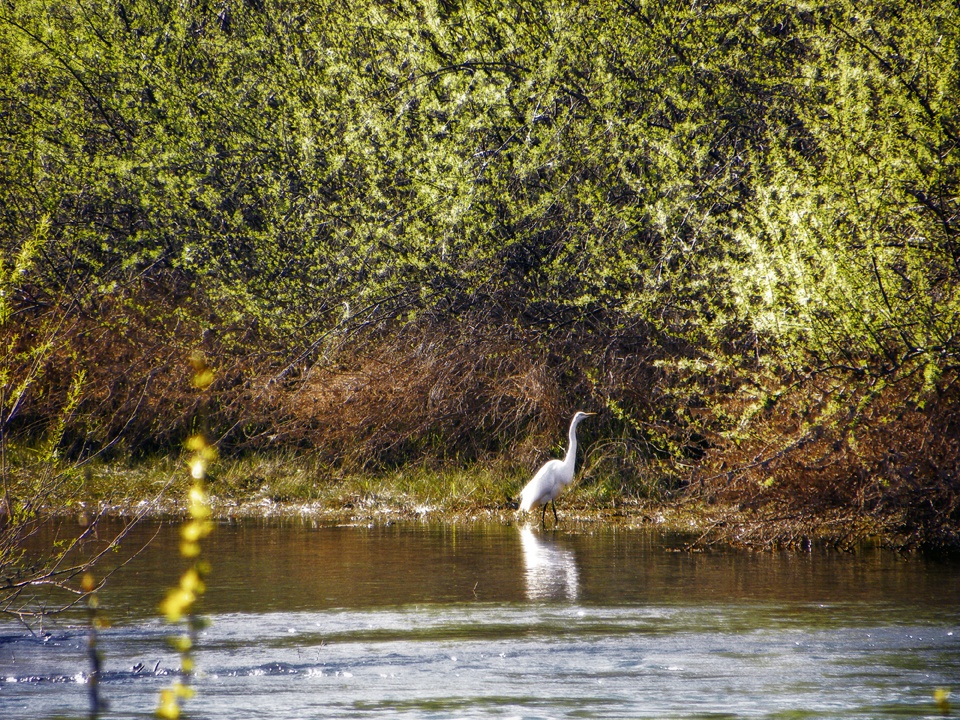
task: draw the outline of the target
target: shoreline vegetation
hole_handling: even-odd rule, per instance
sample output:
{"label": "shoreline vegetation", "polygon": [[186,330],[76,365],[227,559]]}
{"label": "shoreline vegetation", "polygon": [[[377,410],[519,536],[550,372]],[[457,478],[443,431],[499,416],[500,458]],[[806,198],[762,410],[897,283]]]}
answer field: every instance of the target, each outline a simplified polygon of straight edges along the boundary
{"label": "shoreline vegetation", "polygon": [[[488,523],[537,525],[536,513],[518,512],[519,492],[527,478],[494,465],[436,470],[409,467],[387,474],[350,474],[334,481],[317,478],[318,466],[310,458],[285,455],[281,458],[254,457],[220,463],[208,476],[210,517],[216,522],[259,521],[294,521],[341,525],[377,525],[401,523]],[[895,524],[884,525],[869,517],[855,517],[844,508],[832,514],[805,518],[779,515],[771,507],[757,510],[682,494],[673,499],[630,496],[583,477],[560,496],[560,525],[547,524],[547,531],[588,532],[600,526],[654,530],[686,536],[688,550],[698,551],[721,545],[763,550],[809,550],[814,544],[848,552],[865,543],[902,550],[910,548]],[[182,520],[189,515],[186,494],[189,478],[182,458],[162,457],[143,462],[116,461],[84,472],[83,486],[68,503],[52,504],[40,513],[41,517],[75,518],[78,527],[85,528],[100,519],[129,520]]]}
{"label": "shoreline vegetation", "polygon": [[[563,515],[605,522],[693,524],[706,542],[800,548],[817,538],[842,548],[868,537],[905,550],[956,551],[960,546],[960,73],[960,10],[955,3],[646,2],[378,2],[17,0],[0,4],[0,570],[16,566],[18,542],[43,513],[109,507],[163,511],[160,489],[181,484],[176,450],[199,435],[220,455],[208,482],[219,508],[290,507],[388,508],[400,517],[426,505],[449,517],[506,513],[537,465],[562,453],[566,427],[576,409],[598,413],[582,427],[579,484],[560,501]],[[199,363],[211,376],[192,385]]]}

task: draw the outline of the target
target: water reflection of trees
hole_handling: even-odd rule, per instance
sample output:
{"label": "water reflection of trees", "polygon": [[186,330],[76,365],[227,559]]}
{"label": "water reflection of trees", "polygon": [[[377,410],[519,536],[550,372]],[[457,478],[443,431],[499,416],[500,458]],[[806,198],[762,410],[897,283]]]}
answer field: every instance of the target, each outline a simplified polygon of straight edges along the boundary
{"label": "water reflection of trees", "polygon": [[579,572],[574,551],[564,547],[554,540],[549,540],[539,536],[529,527],[525,526],[520,531],[521,543],[524,561],[527,596],[531,600],[575,600],[579,594]]}

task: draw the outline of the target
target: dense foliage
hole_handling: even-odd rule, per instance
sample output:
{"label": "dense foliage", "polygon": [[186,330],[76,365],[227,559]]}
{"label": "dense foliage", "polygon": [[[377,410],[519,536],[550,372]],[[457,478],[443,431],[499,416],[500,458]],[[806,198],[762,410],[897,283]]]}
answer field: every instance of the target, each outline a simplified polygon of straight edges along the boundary
{"label": "dense foliage", "polygon": [[[124,432],[134,445],[184,433],[188,404],[163,377],[199,342],[221,358],[222,415],[212,417],[236,444],[309,443],[339,462],[347,455],[371,465],[436,455],[468,459],[522,445],[522,438],[558,425],[576,402],[606,409],[607,424],[593,436],[615,440],[620,475],[658,482],[781,500],[814,483],[830,505],[911,508],[913,495],[889,503],[890,492],[943,490],[928,527],[957,522],[957,374],[960,345],[960,110],[960,13],[953,2],[558,2],[288,2],[284,0],[1,0],[0,18],[0,200],[6,364],[36,370],[29,328],[55,317],[62,346],[47,355],[75,357],[76,369],[45,374],[61,404],[83,368],[87,394],[71,417],[83,451],[107,446]],[[4,423],[59,416],[39,401],[4,407]],[[912,427],[897,446],[897,422]]]}

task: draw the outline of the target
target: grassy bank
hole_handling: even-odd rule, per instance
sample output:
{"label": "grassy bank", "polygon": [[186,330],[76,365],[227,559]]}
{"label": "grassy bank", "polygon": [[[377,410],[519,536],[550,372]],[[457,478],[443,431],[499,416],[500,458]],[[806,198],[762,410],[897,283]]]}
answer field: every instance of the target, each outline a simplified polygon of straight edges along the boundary
{"label": "grassy bank", "polygon": [[[207,477],[213,516],[223,522],[236,519],[303,520],[326,524],[377,524],[401,522],[468,523],[472,522],[537,523],[539,515],[518,513],[518,493],[530,474],[518,464],[482,463],[460,468],[409,467],[389,472],[332,474],[313,457],[290,454],[259,455],[219,461]],[[803,516],[794,507],[774,505],[751,507],[690,492],[668,497],[643,496],[599,481],[588,466],[578,482],[558,499],[561,532],[583,532],[602,524],[688,534],[693,549],[725,544],[758,549],[805,549],[815,542],[845,550],[865,541],[900,549],[919,546],[903,532],[903,518],[880,518],[849,512],[847,507]],[[75,516],[84,527],[100,514],[112,517],[183,518],[186,512],[186,491],[191,482],[183,457],[163,456],[148,459],[91,463],[62,483],[61,494],[40,509],[40,515]],[[28,496],[37,473],[27,465],[14,471],[15,486]]]}

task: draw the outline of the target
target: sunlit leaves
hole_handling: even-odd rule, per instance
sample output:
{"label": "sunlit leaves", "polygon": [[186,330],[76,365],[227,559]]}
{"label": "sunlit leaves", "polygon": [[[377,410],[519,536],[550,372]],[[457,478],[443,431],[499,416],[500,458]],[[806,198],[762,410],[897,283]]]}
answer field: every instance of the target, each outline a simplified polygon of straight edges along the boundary
{"label": "sunlit leaves", "polygon": [[950,689],[946,688],[936,688],[933,695],[935,704],[940,712],[945,715],[950,713],[951,707],[949,700],[951,693]]}
{"label": "sunlit leaves", "polygon": [[[194,669],[192,651],[196,634],[203,625],[203,620],[196,614],[195,605],[206,590],[205,578],[210,572],[209,562],[201,558],[200,541],[208,536],[214,528],[209,496],[204,486],[207,466],[218,456],[216,450],[202,434],[196,434],[187,439],[186,448],[190,453],[188,461],[192,481],[187,492],[187,517],[180,529],[180,555],[192,563],[181,576],[177,585],[169,591],[159,606],[168,623],[179,623],[186,620],[187,631],[171,639],[171,644],[180,656],[182,673],[189,679]],[[181,711],[180,702],[193,696],[194,690],[178,680],[173,686],[162,690],[156,715],[162,718],[179,718]],[[193,370],[192,384],[200,392],[206,391],[214,381],[214,373],[201,353],[195,352],[190,359]]]}
{"label": "sunlit leaves", "polygon": [[879,371],[895,369],[908,360],[944,362],[956,351],[956,323],[959,317],[956,202],[960,156],[956,135],[957,105],[946,99],[943,88],[960,84],[953,48],[957,23],[956,10],[944,5],[919,13],[880,4],[868,8],[840,5],[812,16],[802,37],[809,50],[803,58],[794,106],[800,131],[771,126],[765,174],[754,182],[756,197],[734,232],[746,263],[738,268],[734,289],[754,324],[802,362],[801,352],[812,351],[818,357],[839,357],[851,364],[873,357]]}
{"label": "sunlit leaves", "polygon": [[[133,276],[146,268],[175,268],[198,278],[206,295],[230,300],[220,307],[280,332],[300,332],[333,321],[342,302],[376,309],[385,320],[399,308],[421,312],[496,296],[518,308],[567,306],[575,315],[604,304],[646,310],[655,299],[645,289],[659,284],[681,255],[685,267],[716,231],[716,198],[731,190],[730,129],[720,117],[731,101],[717,82],[732,59],[702,53],[744,23],[726,6],[705,12],[648,7],[470,2],[457,6],[299,6],[282,1],[214,11],[135,2],[95,17],[91,38],[77,24],[55,16],[44,21],[69,27],[78,50],[57,46],[60,56],[83,55],[87,91],[64,70],[30,96],[37,107],[59,107],[66,96],[78,112],[58,123],[73,150],[40,176],[25,167],[11,188],[35,187],[60,209],[54,229],[83,238],[79,259],[109,288],[111,277]],[[114,115],[86,107],[81,97],[91,91],[103,107],[123,109]],[[96,31],[111,36],[110,52],[99,52]],[[39,148],[19,127],[25,153]],[[39,23],[26,10],[21,24]]]}
{"label": "sunlit leaves", "polygon": [[[67,287],[84,308],[157,276],[189,290],[234,337],[258,336],[283,352],[324,346],[320,339],[396,328],[412,321],[454,323],[468,313],[521,327],[540,354],[550,354],[560,328],[574,328],[599,342],[660,344],[671,354],[707,355],[725,367],[765,360],[788,369],[831,363],[882,374],[905,364],[941,370],[955,364],[960,336],[958,216],[957,13],[951,4],[736,2],[695,3],[595,2],[296,3],[285,0],[220,5],[134,0],[115,5],[23,1],[6,8],[0,23],[0,142],[8,162],[0,166],[4,269],[39,236],[27,278],[38,299]],[[190,473],[201,477],[211,459],[191,450]],[[197,373],[201,389],[213,377]]]}
{"label": "sunlit leaves", "polygon": [[165,688],[160,691],[160,701],[156,713],[157,717],[167,720],[175,720],[181,717],[181,712],[180,701],[189,699],[195,695],[195,690],[179,681],[174,682],[170,688]]}

